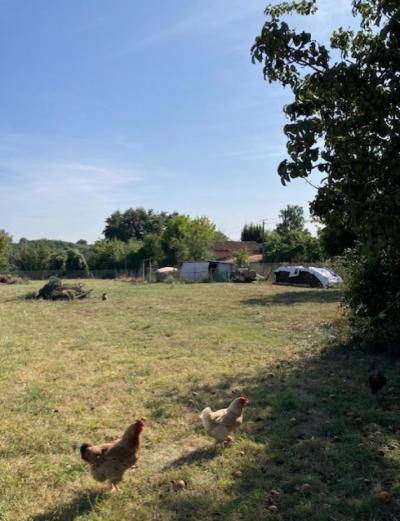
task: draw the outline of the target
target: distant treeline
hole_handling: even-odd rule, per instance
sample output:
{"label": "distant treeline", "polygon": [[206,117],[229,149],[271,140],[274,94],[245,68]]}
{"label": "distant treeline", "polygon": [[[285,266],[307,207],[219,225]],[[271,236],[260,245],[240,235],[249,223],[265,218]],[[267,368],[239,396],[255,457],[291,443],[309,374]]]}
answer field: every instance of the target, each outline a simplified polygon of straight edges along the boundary
{"label": "distant treeline", "polygon": [[80,240],[76,243],[49,239],[33,240],[22,239],[17,243],[12,243],[9,235],[2,231],[0,237],[0,270],[33,271],[54,270],[60,273],[77,271],[86,272],[94,270],[138,270],[145,259],[151,259],[155,265],[177,265],[184,260],[205,259],[211,256],[212,245],[215,240],[227,239],[225,235],[216,229],[215,224],[207,217],[192,218],[186,215],[176,213],[170,214],[140,208],[130,209],[125,212],[116,211],[107,219],[103,233],[105,238],[89,245],[85,240]]}
{"label": "distant treeline", "polygon": [[[120,270],[139,271],[144,261],[152,260],[153,266],[171,265],[176,266],[185,260],[201,260],[213,258],[212,249],[214,241],[228,239],[208,217],[192,218],[184,214],[159,212],[137,208],[124,211],[116,211],[106,219],[103,232],[104,238],[89,245],[83,238],[75,243],[57,240],[28,240],[23,238],[17,243],[13,243],[10,236],[5,232],[0,230],[0,270],[22,271],[57,271],[60,275],[70,272],[84,272],[103,270]],[[323,230],[316,238],[305,227],[304,213],[302,207],[289,205],[279,213],[279,222],[274,230],[264,230],[260,224],[244,224],[241,236],[241,241],[255,241],[263,244],[262,250],[265,262],[314,262],[323,260],[331,254],[330,244]],[[246,254],[239,255],[241,263],[246,263]]]}

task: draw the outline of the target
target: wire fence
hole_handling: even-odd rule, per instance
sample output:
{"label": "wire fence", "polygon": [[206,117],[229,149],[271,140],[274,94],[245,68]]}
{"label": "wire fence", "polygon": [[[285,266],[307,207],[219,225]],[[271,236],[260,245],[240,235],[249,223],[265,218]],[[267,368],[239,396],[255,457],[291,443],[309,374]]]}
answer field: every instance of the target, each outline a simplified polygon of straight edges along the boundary
{"label": "wire fence", "polygon": [[[129,278],[143,278],[143,270],[137,270],[105,269],[107,270],[92,270],[88,271],[84,270],[71,270],[67,271],[53,270],[15,270],[11,272],[6,272],[0,273],[0,275],[18,277],[29,280],[46,280],[52,277],[56,277],[68,279],[106,279]],[[149,276],[147,269],[145,278]]]}
{"label": "wire fence", "polygon": [[[175,273],[160,277],[157,273],[156,269],[146,265],[137,270],[117,269],[93,270],[88,271],[80,270],[61,271],[59,270],[17,270],[7,273],[0,273],[0,275],[15,277],[19,277],[27,280],[47,280],[51,277],[57,277],[65,279],[133,279],[140,281],[154,282],[173,279],[177,279],[186,282],[229,282],[231,278],[230,274],[236,271],[234,265],[231,270],[224,272],[216,271],[212,273],[207,269],[194,269],[185,274],[179,270]],[[263,276],[266,281],[274,281],[273,271],[281,266],[294,265],[294,263],[278,263],[250,263],[249,269]],[[307,263],[298,263],[305,267],[328,267],[343,276],[339,267],[330,262],[321,262]]]}

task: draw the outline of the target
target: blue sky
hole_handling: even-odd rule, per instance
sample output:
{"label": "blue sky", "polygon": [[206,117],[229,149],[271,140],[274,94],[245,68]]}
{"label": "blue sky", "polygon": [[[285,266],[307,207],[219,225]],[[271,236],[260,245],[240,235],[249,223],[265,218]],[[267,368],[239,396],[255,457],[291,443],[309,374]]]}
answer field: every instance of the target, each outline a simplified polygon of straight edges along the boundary
{"label": "blue sky", "polygon": [[[101,236],[105,218],[114,211],[140,206],[161,210],[208,216],[231,238],[238,238],[243,223],[267,218],[272,228],[280,209],[289,203],[307,206],[315,191],[302,179],[282,188],[276,170],[277,165],[285,156],[282,107],[290,98],[290,93],[277,85],[270,85],[263,80],[261,68],[251,64],[249,50],[264,21],[265,0],[123,0],[0,0],[0,228],[7,230],[17,241],[20,237],[94,241]],[[332,27],[351,25],[350,0],[319,0],[320,13],[311,19],[294,19],[294,24],[308,27],[318,39],[327,39]]]}

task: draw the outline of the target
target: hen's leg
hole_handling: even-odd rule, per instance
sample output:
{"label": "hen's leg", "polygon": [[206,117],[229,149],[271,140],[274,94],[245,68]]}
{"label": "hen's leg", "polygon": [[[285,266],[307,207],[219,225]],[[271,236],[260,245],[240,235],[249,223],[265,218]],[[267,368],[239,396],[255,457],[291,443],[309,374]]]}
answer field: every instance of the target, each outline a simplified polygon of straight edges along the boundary
{"label": "hen's leg", "polygon": [[114,493],[118,491],[119,489],[118,485],[120,480],[116,481],[111,481],[110,484],[111,485],[110,489],[110,493]]}
{"label": "hen's leg", "polygon": [[221,445],[223,448],[229,446],[234,440],[235,439],[231,436],[227,436],[227,437],[221,444]]}

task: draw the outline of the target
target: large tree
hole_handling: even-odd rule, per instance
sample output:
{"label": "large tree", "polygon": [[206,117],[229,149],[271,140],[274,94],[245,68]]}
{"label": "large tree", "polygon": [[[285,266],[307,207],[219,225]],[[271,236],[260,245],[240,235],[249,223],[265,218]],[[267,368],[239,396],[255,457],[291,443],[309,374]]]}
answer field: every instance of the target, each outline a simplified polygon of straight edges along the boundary
{"label": "large tree", "polygon": [[219,238],[219,234],[213,222],[206,217],[201,217],[193,219],[186,215],[175,215],[169,222],[163,235],[162,242],[165,255],[165,261],[169,264],[176,265],[186,260],[203,260],[211,257],[212,243]]}
{"label": "large tree", "polygon": [[281,210],[279,214],[280,220],[275,230],[279,233],[284,233],[292,231],[299,231],[304,229],[305,220],[304,215],[304,211],[302,207],[297,205],[286,205],[288,206]]}
{"label": "large tree", "polygon": [[293,262],[297,263],[302,262],[313,262],[322,260],[322,255],[318,238],[312,236],[308,230],[291,230],[284,232],[273,231],[266,234],[264,260],[267,262]]}
{"label": "large tree", "polygon": [[141,243],[133,239],[127,242],[116,239],[110,240],[102,240],[96,241],[91,249],[89,259],[89,267],[93,270],[106,270],[113,269],[117,270],[130,269],[138,269],[140,261],[140,255]]}
{"label": "large tree", "polygon": [[241,232],[241,241],[255,241],[259,243],[263,243],[264,237],[263,226],[260,224],[249,223],[244,225]]}
{"label": "large tree", "polygon": [[352,0],[353,14],[358,17],[360,27],[357,31],[339,29],[333,32],[330,41],[330,49],[314,40],[309,32],[294,30],[283,18],[292,12],[308,16],[316,10],[315,1],[302,0],[268,7],[265,12],[268,18],[252,49],[253,61],[263,63],[264,76],[270,82],[279,82],[293,92],[293,101],[283,108],[290,122],[285,127],[288,157],[279,164],[278,172],[284,185],[295,178],[307,178],[312,172],[319,172],[322,178],[310,210],[329,229],[347,231],[353,251],[350,261],[350,283],[347,299],[355,315],[364,318],[373,337],[384,343],[392,343],[400,331],[400,294],[400,124],[400,4],[398,0]]}
{"label": "large tree", "polygon": [[106,225],[103,232],[106,239],[110,240],[115,239],[126,242],[132,239],[143,241],[148,234],[156,234],[161,235],[170,218],[176,214],[168,214],[164,212],[158,213],[151,209],[147,210],[143,208],[138,208],[134,209],[130,208],[124,212],[116,211],[111,216],[106,219]]}
{"label": "large tree", "polygon": [[89,270],[86,258],[78,249],[70,248],[72,249],[67,250],[66,255],[65,267],[66,271],[79,271],[83,274],[87,274]]}
{"label": "large tree", "polygon": [[49,269],[50,260],[57,249],[52,247],[52,241],[40,240],[31,241],[25,240],[21,240],[18,244],[13,247],[12,256],[12,265],[19,270],[26,271],[40,271]]}

